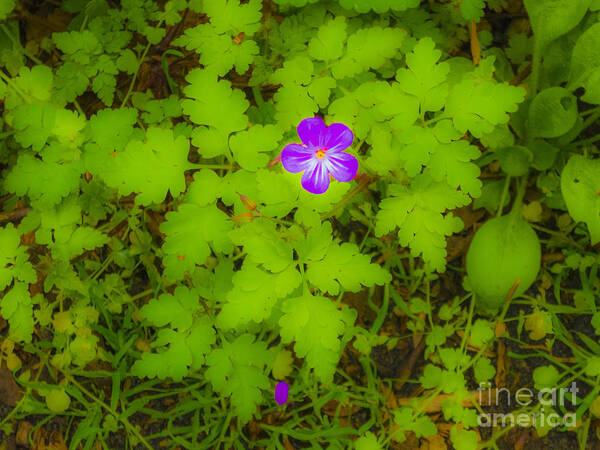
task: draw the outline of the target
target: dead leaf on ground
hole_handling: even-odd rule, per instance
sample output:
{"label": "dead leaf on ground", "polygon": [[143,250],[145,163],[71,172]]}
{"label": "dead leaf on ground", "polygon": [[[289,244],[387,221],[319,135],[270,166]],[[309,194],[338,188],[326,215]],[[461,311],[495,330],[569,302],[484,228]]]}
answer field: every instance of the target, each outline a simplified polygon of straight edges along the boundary
{"label": "dead leaf on ground", "polygon": [[497,348],[497,364],[496,368],[495,385],[498,387],[504,387],[506,382],[506,359],[507,357],[505,343],[501,340],[499,340]]}
{"label": "dead leaf on ground", "polygon": [[435,435],[427,437],[425,441],[421,446],[420,450],[447,450],[447,446],[443,437],[439,434],[435,434]]}
{"label": "dead leaf on ground", "polygon": [[43,428],[37,428],[33,434],[33,439],[34,445],[31,450],[67,450],[67,446],[64,442],[64,438],[62,433],[57,431],[48,432]]}
{"label": "dead leaf on ground", "polygon": [[27,421],[23,421],[25,420],[19,422],[16,434],[15,440],[16,444],[29,447],[29,443],[28,436],[33,427],[33,425]]}
{"label": "dead leaf on ground", "polygon": [[23,396],[23,393],[20,387],[16,382],[11,372],[7,369],[6,364],[3,360],[0,369],[0,402],[8,406],[14,407],[20,401]]}

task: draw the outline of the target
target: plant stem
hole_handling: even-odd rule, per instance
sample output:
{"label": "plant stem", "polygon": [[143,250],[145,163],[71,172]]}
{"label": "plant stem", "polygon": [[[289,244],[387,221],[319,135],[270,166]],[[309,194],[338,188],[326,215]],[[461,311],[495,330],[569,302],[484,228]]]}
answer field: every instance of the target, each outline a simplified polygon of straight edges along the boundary
{"label": "plant stem", "polygon": [[539,74],[541,65],[541,61],[542,57],[540,44],[538,39],[534,35],[534,47],[532,64],[532,68],[530,90],[530,97],[534,97],[537,92],[539,80]]}
{"label": "plant stem", "polygon": [[499,207],[497,212],[496,217],[500,217],[502,213],[504,206],[510,183],[511,176],[507,174],[505,181],[505,182],[502,193]]}
{"label": "plant stem", "polygon": [[237,166],[228,164],[211,164],[193,163],[189,163],[197,167],[194,168],[201,169],[227,169],[232,170],[240,167]]}
{"label": "plant stem", "polygon": [[256,102],[258,107],[260,107],[264,104],[264,100],[258,86],[253,86],[251,90],[252,90],[253,96]]}
{"label": "plant stem", "polygon": [[11,41],[15,47],[18,47],[21,52],[35,63],[39,65],[43,65],[43,62],[33,55],[21,45],[21,44],[12,34],[6,25],[4,23],[0,24],[0,28],[7,36]]}
{"label": "plant stem", "polygon": [[124,107],[134,87],[139,71],[144,60],[152,44],[148,43],[144,50],[142,55],[138,62],[137,68],[136,71],[133,76],[131,81],[127,92],[124,98],[120,107],[120,109]]}
{"label": "plant stem", "polygon": [[335,215],[338,210],[342,208],[353,198],[365,189],[373,180],[373,179],[367,176],[362,179],[359,185],[349,192],[344,196],[341,201],[334,205],[330,211],[321,215],[321,220],[326,220],[326,219]]}
{"label": "plant stem", "polygon": [[598,109],[590,115],[584,122],[582,126],[582,130],[587,128],[600,118],[600,109]]}
{"label": "plant stem", "polygon": [[126,419],[121,417],[117,412],[112,410],[109,406],[86,389],[71,376],[70,374],[63,372],[68,381],[78,388],[80,391],[89,397],[103,408],[108,412],[117,418],[117,420],[121,421],[128,430],[148,449],[152,450],[152,448],[149,444],[135,427]]}
{"label": "plant stem", "polygon": [[600,134],[596,134],[598,135],[593,136],[590,138],[574,142],[570,144],[569,143],[569,147],[574,146],[583,146],[587,145],[592,144],[595,142],[600,141]]}
{"label": "plant stem", "polygon": [[510,216],[508,227],[510,227],[515,219],[518,217],[522,217],[522,208],[523,198],[526,190],[527,182],[527,175],[523,175],[525,176],[520,177],[518,181],[517,194],[509,214]]}
{"label": "plant stem", "polygon": [[31,98],[21,90],[13,80],[13,79],[7,76],[4,72],[0,70],[0,78],[8,85],[12,88],[19,94],[21,95],[26,102],[30,103]]}

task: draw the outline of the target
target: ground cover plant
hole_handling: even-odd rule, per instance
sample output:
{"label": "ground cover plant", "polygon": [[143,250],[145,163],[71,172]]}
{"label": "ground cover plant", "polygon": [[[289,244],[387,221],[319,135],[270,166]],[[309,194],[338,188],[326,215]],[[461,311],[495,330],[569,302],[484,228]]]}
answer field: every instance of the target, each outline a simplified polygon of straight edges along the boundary
{"label": "ground cover plant", "polygon": [[600,439],[599,248],[600,238],[600,0],[0,0],[0,333],[0,449],[191,449],[236,448],[418,449],[595,448]]}

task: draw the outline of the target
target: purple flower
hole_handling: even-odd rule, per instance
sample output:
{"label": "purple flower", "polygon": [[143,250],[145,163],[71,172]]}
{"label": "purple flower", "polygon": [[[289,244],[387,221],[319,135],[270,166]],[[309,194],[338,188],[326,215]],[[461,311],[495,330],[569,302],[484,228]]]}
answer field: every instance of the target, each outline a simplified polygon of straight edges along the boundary
{"label": "purple flower", "polygon": [[291,173],[296,173],[304,171],[301,180],[302,187],[313,194],[321,194],[328,190],[330,182],[330,175],[339,182],[347,182],[355,178],[358,168],[358,161],[354,156],[343,151],[351,145],[353,140],[353,133],[345,124],[336,123],[326,126],[321,118],[315,117],[302,120],[298,126],[297,131],[303,145],[295,143],[287,145],[281,153],[281,160],[284,168]]}
{"label": "purple flower", "polygon": [[288,398],[289,389],[289,385],[287,383],[283,382],[279,382],[276,386],[275,391],[275,398],[276,402],[280,405],[285,404]]}

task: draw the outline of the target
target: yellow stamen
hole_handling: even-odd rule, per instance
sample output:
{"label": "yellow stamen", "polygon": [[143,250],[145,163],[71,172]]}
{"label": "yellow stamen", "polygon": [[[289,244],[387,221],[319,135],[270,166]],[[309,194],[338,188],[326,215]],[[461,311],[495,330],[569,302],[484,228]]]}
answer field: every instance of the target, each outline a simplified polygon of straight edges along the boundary
{"label": "yellow stamen", "polygon": [[316,154],[317,158],[322,159],[324,158],[325,154],[325,150],[317,150]]}

